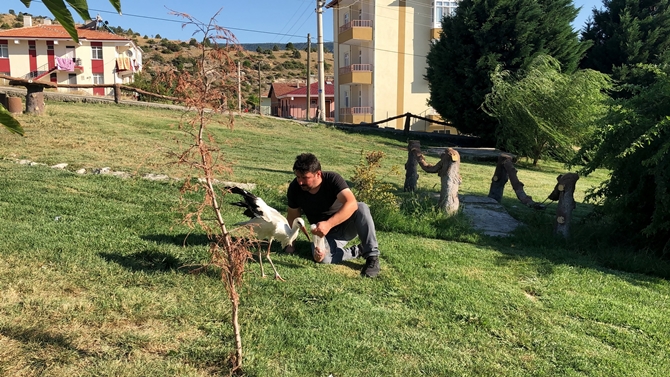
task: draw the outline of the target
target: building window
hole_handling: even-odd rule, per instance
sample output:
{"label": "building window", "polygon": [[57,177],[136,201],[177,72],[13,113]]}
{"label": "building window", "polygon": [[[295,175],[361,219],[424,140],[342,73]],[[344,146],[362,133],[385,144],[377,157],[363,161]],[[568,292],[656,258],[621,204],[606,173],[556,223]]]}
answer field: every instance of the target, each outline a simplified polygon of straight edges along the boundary
{"label": "building window", "polygon": [[345,104],[344,106],[345,108],[349,108],[349,95],[347,91],[345,91],[344,94],[344,100]]}
{"label": "building window", "polygon": [[344,25],[347,25],[349,22],[349,13],[344,13]]}
{"label": "building window", "polygon": [[92,55],[92,59],[98,60],[102,60],[103,58],[103,53],[102,46],[91,46]]}
{"label": "building window", "polygon": [[434,28],[440,28],[442,19],[446,16],[449,17],[455,15],[456,9],[458,6],[460,0],[456,1],[437,1],[433,2],[432,22]]}
{"label": "building window", "polygon": [[0,58],[9,58],[8,47],[8,43],[5,41],[1,42],[0,43]]}
{"label": "building window", "polygon": [[93,84],[104,84],[104,74],[97,73],[93,73],[95,74],[92,74]]}
{"label": "building window", "polygon": [[350,57],[348,52],[346,53],[344,53],[344,67],[346,67],[350,65]]}
{"label": "building window", "polygon": [[47,51],[54,51],[54,45],[52,44],[48,44],[47,47]]}

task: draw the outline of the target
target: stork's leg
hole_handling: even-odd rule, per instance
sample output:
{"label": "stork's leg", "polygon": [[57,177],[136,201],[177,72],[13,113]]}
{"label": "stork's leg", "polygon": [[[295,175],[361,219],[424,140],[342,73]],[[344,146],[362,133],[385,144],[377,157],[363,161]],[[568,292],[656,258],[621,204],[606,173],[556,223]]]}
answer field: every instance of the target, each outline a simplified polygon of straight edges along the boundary
{"label": "stork's leg", "polygon": [[[264,270],[262,262],[262,250],[259,245],[258,255],[259,265],[260,263],[261,277],[264,278],[266,277]],[[272,240],[269,240],[270,244],[271,244]]]}
{"label": "stork's leg", "polygon": [[266,256],[272,267],[275,273],[275,278],[276,280],[285,281],[279,274],[272,261],[270,257],[270,250],[271,242],[268,246],[268,248]]}

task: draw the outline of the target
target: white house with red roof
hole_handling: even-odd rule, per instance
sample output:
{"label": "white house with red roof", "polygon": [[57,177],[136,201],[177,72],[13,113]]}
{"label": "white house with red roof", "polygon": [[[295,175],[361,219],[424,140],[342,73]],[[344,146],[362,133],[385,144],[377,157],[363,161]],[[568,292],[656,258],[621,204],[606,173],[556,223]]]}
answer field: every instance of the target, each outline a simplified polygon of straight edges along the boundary
{"label": "white house with red roof", "polygon": [[[271,114],[275,116],[303,119],[307,119],[307,85],[303,82],[284,83],[280,82],[276,82],[271,84],[270,90],[268,96],[271,100]],[[333,119],[335,110],[334,97],[335,92],[333,83],[327,80],[324,85],[325,93],[325,115],[326,119]],[[312,119],[316,117],[319,85],[317,81],[310,84],[310,111],[309,118]]]}
{"label": "white house with red roof", "polygon": [[[132,82],[134,73],[142,70],[142,50],[130,39],[110,32],[96,29],[98,22],[93,21],[87,25],[76,27],[80,42],[76,44],[61,25],[51,24],[51,20],[45,19],[43,24],[33,25],[31,16],[24,16],[24,27],[0,31],[0,73],[17,78],[46,81],[62,84],[123,84]],[[90,89],[81,89],[97,95],[105,95],[114,90],[109,88],[94,88]],[[71,90],[60,87],[59,90]]]}

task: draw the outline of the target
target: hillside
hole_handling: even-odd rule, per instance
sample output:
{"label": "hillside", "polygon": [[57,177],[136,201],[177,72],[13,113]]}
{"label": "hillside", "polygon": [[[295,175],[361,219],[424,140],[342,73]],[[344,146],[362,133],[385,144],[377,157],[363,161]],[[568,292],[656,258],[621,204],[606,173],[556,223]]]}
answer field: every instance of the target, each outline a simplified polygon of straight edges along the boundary
{"label": "hillside", "polygon": [[[307,56],[306,43],[294,43],[294,50],[286,50],[286,45],[280,45],[272,43],[239,44],[243,50],[236,55],[236,60],[240,62],[242,74],[245,78],[242,85],[243,97],[252,100],[258,96],[259,88],[259,67],[261,95],[266,96],[273,81],[297,81],[306,79]],[[174,40],[169,40],[158,35],[144,34],[150,31],[137,29],[108,26],[110,30],[116,34],[124,35],[130,38],[144,50],[143,64],[148,72],[155,68],[169,66],[181,68],[186,64],[192,63],[194,57],[198,54],[199,50],[195,38],[188,41]],[[42,19],[52,17],[38,16],[25,12],[20,12],[13,14],[0,14],[0,28],[6,29],[23,26],[23,15],[29,15],[33,17],[33,24],[40,24]],[[326,78],[333,76],[332,42],[324,45],[324,62]],[[312,52],[310,56],[311,76],[317,78],[317,52]],[[316,46],[312,45],[313,51]]]}

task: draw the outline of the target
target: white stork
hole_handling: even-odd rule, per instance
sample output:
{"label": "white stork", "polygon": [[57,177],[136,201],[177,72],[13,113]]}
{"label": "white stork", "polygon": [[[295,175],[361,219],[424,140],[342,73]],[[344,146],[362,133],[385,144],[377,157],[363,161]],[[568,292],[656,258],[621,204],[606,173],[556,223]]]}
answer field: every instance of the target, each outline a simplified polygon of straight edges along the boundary
{"label": "white stork", "polygon": [[[269,206],[260,198],[245,190],[238,187],[226,187],[230,192],[241,195],[244,199],[244,201],[232,203],[230,204],[245,208],[244,214],[251,218],[247,221],[238,223],[234,225],[250,226],[259,238],[269,240],[266,256],[272,267],[275,273],[275,279],[285,281],[278,273],[270,257],[270,248],[274,238],[281,242],[282,247],[285,247],[293,242],[297,237],[299,231],[302,231],[307,237],[311,241],[309,234],[306,230],[304,220],[299,217],[294,220],[292,226],[289,226],[287,219],[279,212],[275,209]],[[265,277],[262,261],[261,250],[258,253],[261,272],[261,276]]]}

